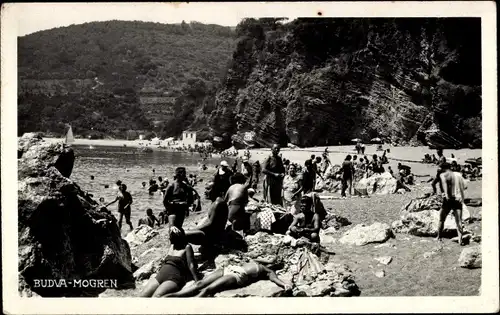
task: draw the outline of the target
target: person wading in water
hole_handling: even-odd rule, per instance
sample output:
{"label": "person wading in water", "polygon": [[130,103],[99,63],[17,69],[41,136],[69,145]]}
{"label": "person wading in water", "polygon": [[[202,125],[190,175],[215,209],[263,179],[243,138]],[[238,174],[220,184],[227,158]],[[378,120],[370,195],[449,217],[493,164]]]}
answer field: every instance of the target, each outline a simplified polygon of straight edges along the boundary
{"label": "person wading in water", "polygon": [[264,164],[263,171],[262,173],[266,175],[265,184],[266,184],[266,188],[264,192],[265,200],[271,203],[271,204],[282,205],[282,189],[283,179],[285,175],[285,170],[282,159],[279,155],[280,150],[280,146],[278,144],[274,144],[271,149],[272,155],[267,158]]}
{"label": "person wading in water", "polygon": [[118,211],[120,214],[118,224],[121,231],[123,216],[125,216],[125,221],[129,226],[132,231],[133,227],[131,220],[130,221],[131,215],[131,206],[133,199],[131,195],[127,190],[127,186],[124,184],[120,184],[119,189],[120,193],[118,195],[115,200],[105,206],[106,208],[112,204],[118,201]]}

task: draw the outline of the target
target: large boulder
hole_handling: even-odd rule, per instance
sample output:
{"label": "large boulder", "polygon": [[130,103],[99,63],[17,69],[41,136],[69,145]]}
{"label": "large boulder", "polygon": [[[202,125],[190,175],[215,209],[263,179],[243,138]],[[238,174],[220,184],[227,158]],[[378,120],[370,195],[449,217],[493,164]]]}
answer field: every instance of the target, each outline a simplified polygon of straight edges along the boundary
{"label": "large boulder", "polygon": [[390,226],[384,223],[376,222],[369,226],[365,226],[364,224],[359,224],[355,226],[351,229],[343,234],[343,235],[339,240],[340,243],[360,246],[365,245],[371,243],[382,243],[393,237],[393,233]]}
{"label": "large boulder", "polygon": [[71,148],[61,143],[50,144],[34,134],[22,136],[19,147],[18,172],[18,215],[19,255],[18,266],[20,282],[24,283],[23,291],[30,290],[43,297],[78,296],[96,296],[106,288],[50,287],[35,286],[35,280],[52,279],[78,280],[103,279],[115,280],[118,288],[134,286],[131,267],[131,255],[129,246],[121,237],[116,218],[109,213],[96,211],[98,204],[82,191],[78,185],[69,179],[74,161],[74,154]]}
{"label": "large boulder", "polygon": [[146,242],[147,242],[159,234],[160,233],[156,230],[147,225],[140,225],[137,227],[127,235],[125,239],[129,244],[130,247],[140,245]]}
{"label": "large boulder", "polygon": [[[418,236],[426,236],[433,237],[437,236],[437,232],[439,220],[439,210],[441,209],[442,197],[437,195],[415,198],[405,205],[401,211],[400,220],[394,221],[391,226],[396,233],[403,233]],[[444,223],[443,236],[452,237],[457,235],[455,219],[451,211]],[[462,220],[464,221],[470,220],[471,216],[469,211],[465,206],[462,212]]]}
{"label": "large boulder", "polygon": [[373,194],[380,195],[392,194],[396,192],[397,185],[397,181],[390,173],[386,172],[381,174],[373,174],[371,177],[363,178],[357,182],[354,189],[362,194],[366,194],[371,195]]}
{"label": "large boulder", "polygon": [[464,248],[461,253],[458,260],[460,267],[465,268],[471,269],[474,268],[481,268],[482,266],[482,260],[481,247],[482,246],[478,245],[477,246],[467,247],[469,248]]}

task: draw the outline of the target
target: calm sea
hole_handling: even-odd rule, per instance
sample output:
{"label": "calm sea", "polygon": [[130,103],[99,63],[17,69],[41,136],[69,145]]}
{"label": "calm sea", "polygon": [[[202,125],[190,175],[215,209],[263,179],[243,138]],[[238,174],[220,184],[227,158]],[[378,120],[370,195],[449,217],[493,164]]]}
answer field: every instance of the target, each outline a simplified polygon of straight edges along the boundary
{"label": "calm sea", "polygon": [[[146,208],[152,208],[156,215],[163,210],[162,197],[159,191],[153,195],[148,194],[149,179],[153,178],[157,179],[160,175],[164,180],[172,181],[175,168],[179,166],[185,166],[188,174],[196,174],[198,178],[203,180],[195,187],[202,197],[206,182],[211,180],[216,171],[215,166],[220,163],[221,158],[215,158],[204,161],[209,168],[204,171],[199,167],[203,161],[198,153],[155,151],[148,153],[140,152],[137,148],[96,146],[92,149],[87,146],[73,145],[76,157],[74,168],[71,177],[83,190],[93,195],[94,200],[98,201],[100,197],[104,198],[106,203],[111,202],[116,196],[118,191],[115,182],[119,180],[126,184],[134,200],[132,207],[132,221],[135,226],[139,217],[143,216]],[[116,216],[116,204],[109,206]],[[227,158],[223,158],[231,164],[234,160]],[[203,208],[206,209],[207,201],[203,200]],[[142,182],[146,182],[146,188],[142,188]],[[94,179],[90,179],[93,174]],[[110,185],[106,189],[105,185]]]}

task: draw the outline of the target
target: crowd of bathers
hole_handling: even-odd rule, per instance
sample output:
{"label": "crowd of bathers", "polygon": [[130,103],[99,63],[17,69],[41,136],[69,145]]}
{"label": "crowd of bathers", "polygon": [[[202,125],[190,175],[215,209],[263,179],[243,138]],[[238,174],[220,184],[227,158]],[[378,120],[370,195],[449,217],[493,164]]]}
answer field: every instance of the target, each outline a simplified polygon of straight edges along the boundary
{"label": "crowd of bathers", "polygon": [[[160,214],[160,218],[156,218],[151,209],[147,209],[145,217],[137,223],[149,225],[168,223],[168,232],[171,244],[163,264],[155,277],[150,279],[141,292],[141,296],[150,297],[212,296],[221,291],[241,287],[262,279],[269,279],[288,291],[291,286],[278,278],[273,270],[276,266],[276,261],[255,260],[240,266],[229,266],[204,276],[200,274],[192,245],[200,245],[200,254],[206,259],[214,259],[220,249],[235,240],[244,241],[244,237],[251,229],[251,213],[246,209],[249,203],[259,204],[263,203],[281,206],[285,211],[270,218],[270,222],[263,230],[273,233],[285,234],[294,238],[304,238],[313,243],[320,243],[321,224],[327,213],[316,191],[316,181],[329,176],[340,178],[342,185],[341,197],[346,197],[346,190],[350,193],[358,171],[366,176],[377,173],[384,173],[387,162],[386,150],[380,158],[375,153],[371,158],[347,155],[339,170],[330,175],[327,171],[331,165],[327,148],[320,158],[313,155],[305,161],[303,167],[282,158],[279,145],[273,145],[270,156],[261,165],[259,161],[250,164],[249,153],[231,165],[226,161],[220,162],[212,179],[205,187],[205,196],[211,203],[204,219],[193,229],[184,229],[184,221],[191,211],[201,210],[200,196],[194,187],[198,184],[196,176],[187,176],[185,167],[176,167],[173,182],[158,177],[158,182],[150,181],[149,192],[162,191],[164,210]],[[439,150],[438,171],[432,185],[435,193],[437,183],[445,196],[438,231],[439,240],[444,219],[451,210],[456,215],[460,241],[463,233],[461,226],[461,204],[456,200],[463,200],[463,176],[453,170]],[[117,182],[120,192],[119,196],[105,207],[118,201],[119,225],[121,229],[122,217],[131,228],[130,209],[132,198],[125,184]],[[398,163],[398,183],[404,187],[413,181],[411,167]],[[262,186],[263,200],[255,199],[255,193]],[[185,286],[190,280],[194,280],[193,284]],[[395,176],[392,171],[388,166],[388,172]]]}

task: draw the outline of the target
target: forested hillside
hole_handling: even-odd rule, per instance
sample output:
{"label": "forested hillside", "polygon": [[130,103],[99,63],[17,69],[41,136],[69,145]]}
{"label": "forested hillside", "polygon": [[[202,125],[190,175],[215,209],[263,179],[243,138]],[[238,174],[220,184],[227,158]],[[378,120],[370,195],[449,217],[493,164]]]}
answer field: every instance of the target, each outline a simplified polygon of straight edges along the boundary
{"label": "forested hillside", "polygon": [[40,131],[60,136],[64,133],[64,125],[70,122],[76,135],[82,136],[127,137],[136,136],[137,132],[153,131],[161,136],[174,136],[189,128],[202,131],[199,137],[207,137],[207,118],[214,108],[215,94],[228,66],[234,43],[234,32],[228,27],[193,22],[173,25],[139,22],[111,21],[88,23],[33,33],[18,39],[19,71],[18,132]]}
{"label": "forested hillside", "polygon": [[281,19],[246,19],[239,24],[236,30],[238,39],[232,61],[222,88],[217,92],[216,109],[210,120],[210,126],[214,135],[240,142],[245,132],[254,131],[257,145],[268,146],[275,141],[284,144],[289,142],[302,146],[348,143],[356,136],[367,140],[377,136],[400,144],[425,142],[423,131],[431,127],[438,128],[466,146],[481,147],[481,19],[463,18],[429,19],[417,18],[393,19],[349,19],[305,18],[286,23]]}

